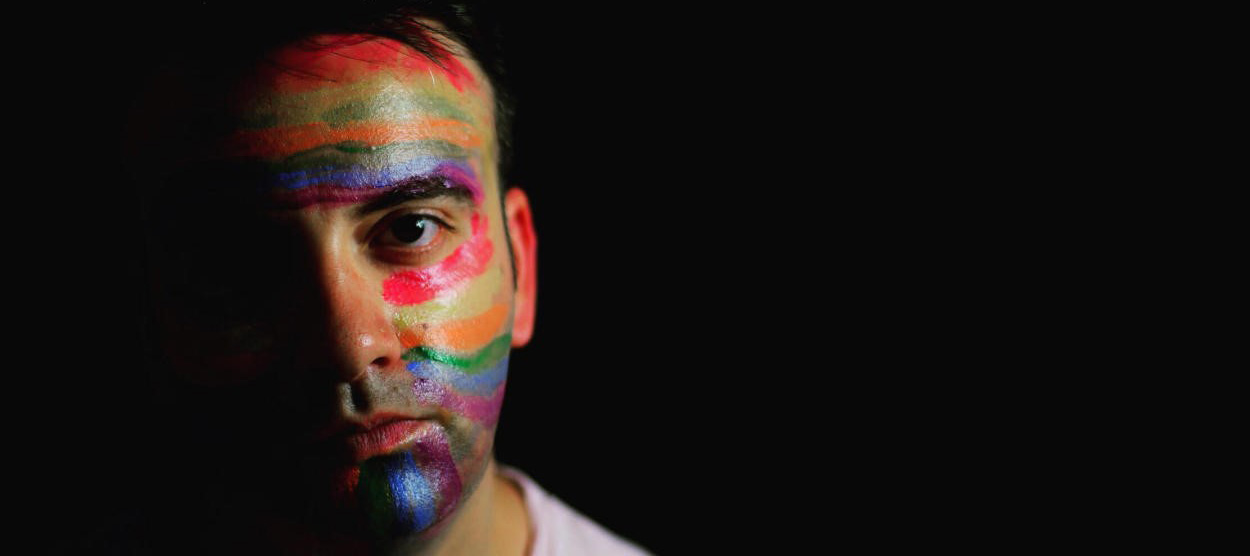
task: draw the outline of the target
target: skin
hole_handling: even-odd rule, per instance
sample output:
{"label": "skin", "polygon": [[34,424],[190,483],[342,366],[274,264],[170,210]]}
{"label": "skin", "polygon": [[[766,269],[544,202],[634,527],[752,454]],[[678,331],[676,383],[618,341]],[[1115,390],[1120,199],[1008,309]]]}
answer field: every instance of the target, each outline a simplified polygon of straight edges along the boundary
{"label": "skin", "polygon": [[[173,181],[167,224],[157,235],[159,263],[154,271],[160,341],[197,446],[225,486],[206,495],[243,533],[225,537],[278,549],[340,553],[524,554],[529,525],[517,487],[496,474],[492,445],[506,383],[508,350],[528,343],[534,319],[536,241],[528,201],[519,188],[500,193],[490,85],[477,63],[451,44],[440,66],[401,42],[367,35],[318,35],[277,49],[229,86],[227,113],[214,115],[229,126],[169,168],[189,179]],[[162,102],[174,105],[194,97],[184,84],[171,85]],[[378,432],[398,421],[398,432]]]}

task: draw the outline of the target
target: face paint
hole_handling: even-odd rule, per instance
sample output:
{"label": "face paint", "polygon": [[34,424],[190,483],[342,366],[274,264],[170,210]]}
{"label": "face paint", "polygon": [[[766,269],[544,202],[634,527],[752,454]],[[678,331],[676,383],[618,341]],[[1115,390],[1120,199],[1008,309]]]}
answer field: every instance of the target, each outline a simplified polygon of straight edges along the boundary
{"label": "face paint", "polygon": [[275,88],[287,93],[300,92],[320,88],[326,82],[351,82],[363,80],[378,72],[389,72],[414,82],[428,78],[430,86],[437,87],[440,83],[449,83],[459,93],[479,91],[478,81],[461,60],[452,54],[431,34],[427,46],[441,63],[434,62],[408,45],[366,34],[328,34],[309,37],[301,42],[278,51],[271,56],[272,64],[260,67],[260,76],[271,81]]}
{"label": "face paint", "polygon": [[414,441],[413,448],[409,451],[372,458],[361,465],[355,494],[367,520],[369,529],[376,538],[385,540],[419,533],[453,512],[458,504],[461,491],[461,481],[445,438],[431,427]]}
{"label": "face paint", "polygon": [[232,156],[278,158],[297,155],[326,144],[345,144],[359,148],[380,147],[400,141],[415,141],[438,140],[473,148],[482,147],[480,136],[466,123],[453,120],[425,120],[383,125],[372,123],[363,123],[341,126],[333,126],[323,123],[313,123],[285,128],[240,131],[230,141],[237,145],[228,153]]}
{"label": "face paint", "polygon": [[490,240],[485,234],[481,219],[475,213],[472,225],[472,236],[468,242],[458,248],[446,259],[434,267],[420,270],[407,270],[393,274],[383,285],[383,296],[389,302],[396,305],[411,305],[434,299],[439,292],[456,287],[480,276],[483,272],[493,253],[493,246]]}
{"label": "face paint", "polygon": [[[502,267],[491,266],[487,268],[478,278],[465,285],[462,291],[445,292],[441,295],[429,301],[415,305],[395,307],[394,324],[401,330],[418,326],[428,322],[470,318],[486,311],[495,303],[500,302],[497,297],[504,297],[504,271]],[[416,344],[410,340],[405,347],[410,347]]]}
{"label": "face paint", "polygon": [[[336,509],[349,513],[380,542],[436,531],[476,488],[487,465],[505,388],[512,328],[512,278],[504,237],[489,93],[478,86],[480,71],[453,57],[441,66],[389,39],[347,35],[318,37],[276,51],[234,91],[234,130],[221,138],[211,160],[244,162],[261,168],[260,177],[246,183],[259,186],[274,221],[306,240],[310,261],[291,265],[291,288],[273,294],[291,296],[289,317],[283,310],[259,316],[275,338],[252,349],[267,362],[295,362],[273,381],[283,395],[315,388],[340,393],[350,373],[335,374],[334,384],[287,386],[318,377],[315,366],[334,360],[363,368],[380,359],[378,345],[394,346],[393,365],[371,371],[370,380],[356,380],[347,387],[367,390],[356,410],[373,412],[364,420],[384,428],[392,417],[414,425],[395,425],[403,434],[372,436],[346,465],[328,448],[304,459],[333,469],[309,471],[300,476],[336,478],[307,488],[323,488]],[[424,228],[397,233],[390,227],[412,215],[426,217]],[[349,343],[368,336],[370,348]],[[326,341],[326,318],[334,328]]]}
{"label": "face paint", "polygon": [[442,323],[422,323],[413,328],[407,328],[401,331],[400,339],[406,349],[415,347],[422,342],[422,338],[429,338],[432,343],[462,352],[479,348],[495,337],[510,317],[510,307],[500,302],[478,316]]}

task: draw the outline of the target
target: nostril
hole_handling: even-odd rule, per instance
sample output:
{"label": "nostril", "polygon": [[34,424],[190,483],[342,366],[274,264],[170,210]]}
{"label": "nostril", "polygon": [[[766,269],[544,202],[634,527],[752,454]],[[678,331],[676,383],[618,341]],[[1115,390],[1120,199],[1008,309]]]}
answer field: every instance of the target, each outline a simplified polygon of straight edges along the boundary
{"label": "nostril", "polygon": [[363,414],[367,414],[373,409],[369,407],[369,401],[366,392],[366,388],[360,387],[350,387],[351,401],[356,412]]}
{"label": "nostril", "polygon": [[371,362],[371,366],[377,369],[384,369],[388,367],[390,362],[389,358],[385,356],[382,356],[375,359]]}

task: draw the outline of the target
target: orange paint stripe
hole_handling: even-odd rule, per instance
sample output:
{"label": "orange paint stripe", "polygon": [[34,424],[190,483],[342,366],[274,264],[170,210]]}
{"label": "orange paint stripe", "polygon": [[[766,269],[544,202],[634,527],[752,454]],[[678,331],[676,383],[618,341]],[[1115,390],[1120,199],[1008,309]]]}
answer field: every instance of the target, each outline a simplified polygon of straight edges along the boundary
{"label": "orange paint stripe", "polygon": [[434,139],[443,140],[468,148],[481,147],[482,138],[470,124],[457,120],[445,119],[390,123],[367,122],[333,127],[323,122],[236,132],[229,140],[227,149],[230,155],[275,158],[284,157],[321,146],[348,141],[358,141],[373,147],[399,142]]}
{"label": "orange paint stripe", "polygon": [[497,337],[509,313],[508,304],[498,303],[480,315],[450,322],[425,324],[400,331],[400,340],[405,350],[420,345],[455,351],[468,352],[480,349]]}

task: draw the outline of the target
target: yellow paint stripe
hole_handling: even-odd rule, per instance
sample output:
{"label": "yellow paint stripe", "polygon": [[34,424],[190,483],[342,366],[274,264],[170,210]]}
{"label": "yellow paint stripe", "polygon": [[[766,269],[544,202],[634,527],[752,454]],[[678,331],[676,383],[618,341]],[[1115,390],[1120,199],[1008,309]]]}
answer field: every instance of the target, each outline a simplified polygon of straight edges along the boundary
{"label": "yellow paint stripe", "polygon": [[397,329],[404,330],[420,325],[468,318],[482,314],[491,309],[495,302],[494,298],[503,282],[503,272],[499,265],[492,265],[479,278],[472,281],[467,289],[451,293],[420,304],[395,308],[393,323]]}

